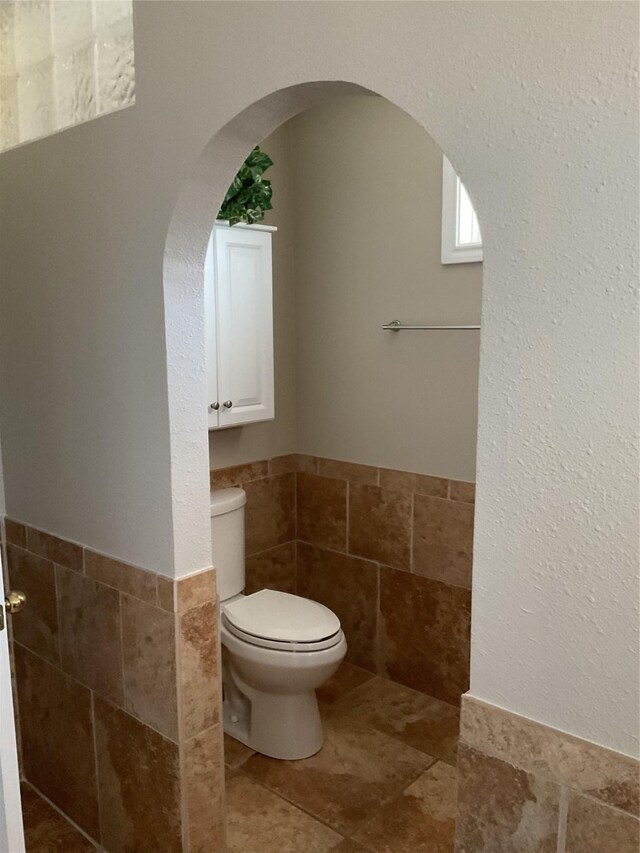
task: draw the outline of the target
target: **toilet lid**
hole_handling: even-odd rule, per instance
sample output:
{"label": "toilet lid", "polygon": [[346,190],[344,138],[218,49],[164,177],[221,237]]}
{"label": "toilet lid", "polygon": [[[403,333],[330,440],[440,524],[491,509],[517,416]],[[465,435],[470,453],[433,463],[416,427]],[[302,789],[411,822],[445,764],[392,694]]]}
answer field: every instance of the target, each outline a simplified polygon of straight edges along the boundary
{"label": "toilet lid", "polygon": [[223,613],[229,624],[245,634],[264,639],[292,643],[313,643],[333,636],[340,631],[340,623],[336,615],[328,608],[317,602],[287,593],[266,589],[223,605]]}

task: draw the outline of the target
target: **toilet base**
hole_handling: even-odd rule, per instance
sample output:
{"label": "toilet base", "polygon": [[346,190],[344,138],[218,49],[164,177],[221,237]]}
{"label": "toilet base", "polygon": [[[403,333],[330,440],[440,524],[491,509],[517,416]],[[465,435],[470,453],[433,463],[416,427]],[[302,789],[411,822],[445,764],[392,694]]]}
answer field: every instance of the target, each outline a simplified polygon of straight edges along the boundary
{"label": "toilet base", "polygon": [[316,754],[323,746],[323,735],[321,721],[315,692],[294,695],[262,694],[243,685],[242,689],[250,703],[250,709],[237,709],[227,698],[223,703],[223,728],[226,733],[255,751],[272,758],[284,760],[300,760]]}
{"label": "toilet base", "polygon": [[332,676],[345,656],[348,647],[341,631],[335,645],[320,650],[295,652],[255,646],[240,639],[228,631],[223,623],[221,627],[222,653],[223,721],[224,731],[250,748],[269,757],[284,760],[298,760],[310,757],[319,751],[323,744],[322,727],[315,690]]}

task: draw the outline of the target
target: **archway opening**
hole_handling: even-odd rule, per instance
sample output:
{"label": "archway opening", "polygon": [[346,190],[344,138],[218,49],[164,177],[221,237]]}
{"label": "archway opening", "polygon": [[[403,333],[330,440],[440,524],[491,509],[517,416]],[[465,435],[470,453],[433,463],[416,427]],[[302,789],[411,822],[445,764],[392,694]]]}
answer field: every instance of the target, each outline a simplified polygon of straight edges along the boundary
{"label": "archway opening", "polygon": [[[338,615],[349,645],[349,660],[324,690],[324,703],[334,757],[359,730],[364,751],[388,764],[392,745],[412,769],[396,793],[400,796],[423,757],[437,758],[441,784],[455,784],[456,703],[468,687],[471,567],[480,280],[477,264],[442,264],[443,152],[411,118],[372,93],[343,84],[311,84],[282,92],[250,108],[212,140],[181,198],[166,248],[167,327],[171,328],[172,303],[202,316],[205,254],[219,205],[238,166],[257,142],[278,155],[274,175],[274,268],[276,420],[210,433],[211,487],[241,487],[246,493],[247,595],[268,588],[319,601]],[[323,801],[317,790],[296,793],[301,769],[252,754],[250,737],[228,740],[227,760],[242,777],[233,782],[229,805],[260,794],[256,782],[300,811],[315,813],[328,830],[346,836],[359,829],[346,818],[350,795],[336,784]],[[371,174],[391,188],[394,168],[405,180],[393,201],[387,191],[376,210],[363,188]],[[209,401],[204,391],[207,353],[194,367],[201,381],[199,430]],[[399,318],[407,325],[431,327],[399,332],[379,328]],[[406,707],[397,719],[381,720],[380,707]],[[320,752],[309,770],[332,775]],[[283,388],[294,363],[294,404]],[[423,733],[407,735],[407,707]],[[417,189],[430,203],[398,202]],[[369,131],[386,127],[390,136],[383,140]],[[352,793],[363,782],[346,773]],[[416,157],[412,146],[422,141],[426,155]],[[369,129],[359,138],[353,132],[367,120]],[[332,185],[334,204],[321,190]],[[288,202],[278,202],[278,183]],[[358,229],[358,201],[364,217]],[[325,150],[339,127],[331,152]],[[345,183],[348,174],[362,183]],[[374,800],[390,794],[381,788]]]}

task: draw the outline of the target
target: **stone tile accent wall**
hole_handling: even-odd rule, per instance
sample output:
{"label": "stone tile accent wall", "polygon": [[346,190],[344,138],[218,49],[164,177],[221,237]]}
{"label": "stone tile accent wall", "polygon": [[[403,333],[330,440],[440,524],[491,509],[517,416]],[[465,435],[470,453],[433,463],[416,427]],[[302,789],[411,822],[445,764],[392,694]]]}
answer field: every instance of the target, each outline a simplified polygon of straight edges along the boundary
{"label": "stone tile accent wall", "polygon": [[492,850],[534,853],[636,853],[640,847],[640,824],[638,820],[640,769],[636,760],[465,695],[462,701],[460,744],[458,758],[458,808],[456,842],[456,853],[481,853]]}
{"label": "stone tile accent wall", "polygon": [[474,485],[436,477],[302,455],[289,455],[210,472],[212,489],[240,485],[247,491],[247,593],[269,587],[317,599],[336,612],[345,630],[349,646],[348,661],[454,704],[468,688]]}
{"label": "stone tile accent wall", "polygon": [[294,593],[296,589],[296,474],[299,462],[296,454],[211,471],[211,489],[242,487],[247,493],[246,519],[246,593],[252,593],[267,586],[283,591]]}
{"label": "stone tile accent wall", "polygon": [[224,850],[224,787],[219,672],[218,628],[215,571],[209,569],[176,582],[8,519],[5,526],[8,577],[13,587],[25,591],[29,602],[23,612],[11,618],[24,777],[109,853],[134,850],[142,853],[220,851]]}

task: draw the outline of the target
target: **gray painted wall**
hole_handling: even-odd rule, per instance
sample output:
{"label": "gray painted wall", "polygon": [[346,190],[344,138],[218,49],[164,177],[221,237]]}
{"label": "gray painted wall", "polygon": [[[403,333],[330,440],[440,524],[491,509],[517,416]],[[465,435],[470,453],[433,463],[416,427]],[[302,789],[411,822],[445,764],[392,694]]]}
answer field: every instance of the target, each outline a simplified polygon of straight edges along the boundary
{"label": "gray painted wall", "polygon": [[379,326],[396,318],[408,323],[480,323],[482,264],[440,264],[442,151],[413,119],[383,99],[357,96],[325,104],[294,119],[292,132],[297,207],[295,241],[297,291],[299,452],[465,480],[475,480],[477,381],[480,338],[478,333],[408,332],[396,334],[382,331]]}

